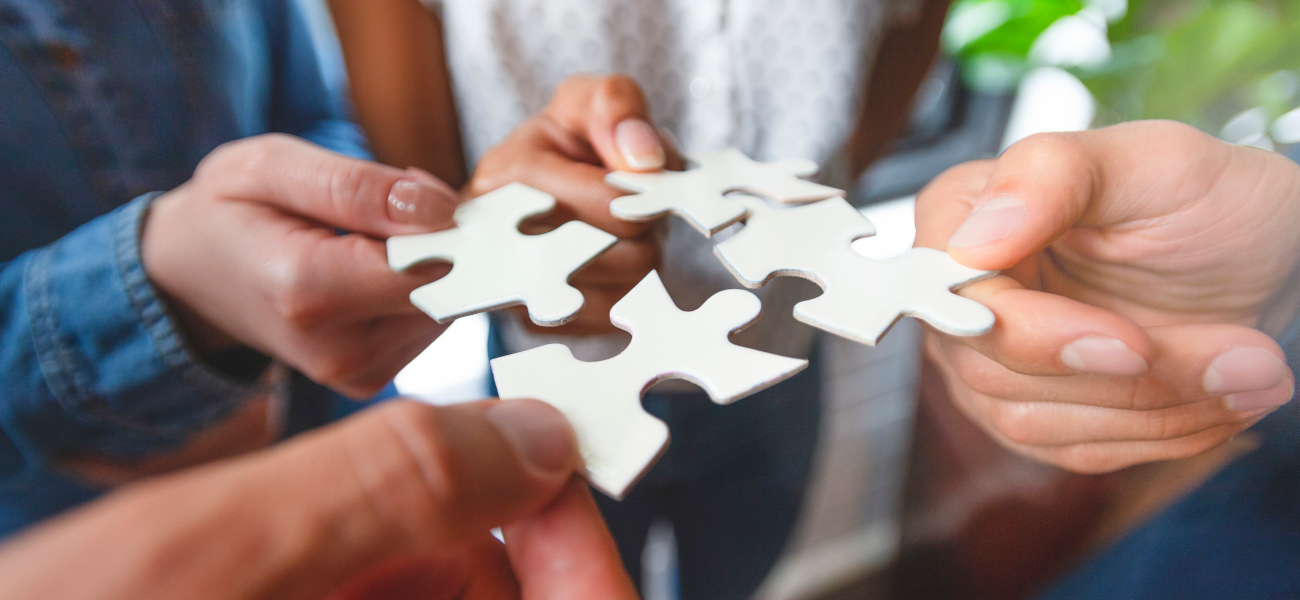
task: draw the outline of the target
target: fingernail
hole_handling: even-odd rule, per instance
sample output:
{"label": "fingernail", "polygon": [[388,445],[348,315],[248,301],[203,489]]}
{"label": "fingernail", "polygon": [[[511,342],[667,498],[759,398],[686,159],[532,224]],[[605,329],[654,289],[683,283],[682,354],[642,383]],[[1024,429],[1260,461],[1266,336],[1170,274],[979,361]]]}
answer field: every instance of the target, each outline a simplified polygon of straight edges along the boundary
{"label": "fingernail", "polygon": [[1294,383],[1288,379],[1289,368],[1283,361],[1272,353],[1260,348],[1235,348],[1216,357],[1205,371],[1202,385],[1208,393],[1225,396],[1224,401],[1230,410],[1241,411],[1282,405],[1289,401],[1294,392]]}
{"label": "fingernail", "polygon": [[1117,376],[1136,376],[1145,373],[1148,368],[1147,362],[1120,340],[1101,336],[1087,336],[1076,340],[1065,346],[1060,353],[1061,362],[1070,369],[1082,373]]}
{"label": "fingernail", "polygon": [[1224,397],[1224,402],[1227,409],[1236,412],[1244,412],[1276,408],[1289,402],[1294,396],[1294,382],[1287,380],[1284,385],[1269,390],[1231,394]]}
{"label": "fingernail", "polygon": [[440,187],[423,182],[407,179],[398,180],[391,188],[387,200],[389,218],[396,222],[414,225],[421,225],[440,228],[448,225],[459,201],[454,190],[444,184]]}
{"label": "fingernail", "polygon": [[654,127],[645,121],[637,118],[630,118],[622,121],[615,128],[615,142],[619,151],[630,166],[639,170],[647,170],[663,168],[665,161],[665,155],[657,132]]}
{"label": "fingernail", "polygon": [[539,401],[514,400],[500,402],[487,411],[487,417],[499,429],[522,460],[543,472],[553,472],[571,468],[576,451],[574,435],[568,422],[559,411]]}
{"label": "fingernail", "polygon": [[1010,196],[998,196],[975,208],[949,240],[949,247],[964,248],[982,245],[1004,239],[1013,233],[1023,221],[1027,213],[1027,206],[1020,200]]}

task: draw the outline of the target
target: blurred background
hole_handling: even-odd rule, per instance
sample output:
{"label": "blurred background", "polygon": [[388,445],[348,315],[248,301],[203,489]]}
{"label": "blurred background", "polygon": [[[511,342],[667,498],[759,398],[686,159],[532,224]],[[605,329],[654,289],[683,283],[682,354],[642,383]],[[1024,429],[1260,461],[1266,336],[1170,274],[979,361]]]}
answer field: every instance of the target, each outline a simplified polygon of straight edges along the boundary
{"label": "blurred background", "polygon": [[[1300,160],[1300,0],[955,0],[942,35],[944,55],[921,88],[906,136],[862,177],[851,197],[886,235],[858,242],[856,249],[877,259],[898,256],[912,244],[911,197],[934,176],[960,162],[993,156],[1014,142],[1036,132],[1078,130],[1138,119],[1175,119],[1231,142],[1273,150]],[[1109,500],[1121,485],[1114,477],[1071,475],[1010,456],[988,441],[948,406],[916,354],[917,327],[909,324],[896,328],[881,347],[832,354],[846,357],[829,367],[834,375],[813,484],[794,542],[759,594],[766,599],[910,598],[1017,598],[1031,595],[1096,542],[1088,536],[1113,508]],[[486,317],[463,318],[396,379],[400,391],[440,404],[476,399],[487,393]],[[660,527],[652,537],[644,565],[651,581],[649,600],[673,599],[674,558],[671,531]],[[320,19],[321,28],[330,27],[316,0],[302,0]]]}

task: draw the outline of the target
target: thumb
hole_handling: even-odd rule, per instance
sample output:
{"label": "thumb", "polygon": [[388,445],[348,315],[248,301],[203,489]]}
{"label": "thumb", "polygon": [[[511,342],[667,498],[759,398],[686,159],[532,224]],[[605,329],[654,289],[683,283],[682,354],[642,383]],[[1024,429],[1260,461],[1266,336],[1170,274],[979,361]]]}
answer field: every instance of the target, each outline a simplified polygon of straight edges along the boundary
{"label": "thumb", "polygon": [[1098,165],[1087,144],[1072,134],[1045,134],[1031,137],[1010,147],[995,163],[982,190],[962,205],[949,207],[948,212],[966,211],[965,216],[947,240],[947,251],[960,263],[977,268],[995,270],[1007,269],[1045,247],[1076,224],[1094,197],[1094,174]]}
{"label": "thumb", "polygon": [[570,130],[584,135],[604,165],[611,170],[651,171],[662,169],[667,161],[666,145],[653,125],[645,95],[634,79],[623,75],[597,77],[571,77],[561,84],[547,109],[549,115]]}
{"label": "thumb", "polygon": [[581,461],[571,429],[557,410],[536,401],[488,401],[441,408],[396,400],[322,430],[306,434],[271,450],[134,486],[23,535],[0,548],[0,597],[84,597],[86,581],[96,581],[104,598],[162,597],[219,600],[230,598],[314,599],[324,597],[352,580],[394,560],[438,551],[455,552],[485,537],[487,530],[541,511],[561,495]]}
{"label": "thumb", "polygon": [[[303,447],[279,469],[266,498],[277,498],[285,519],[298,522],[316,538],[328,533],[332,542],[309,549],[311,555],[300,572],[279,574],[276,585],[262,588],[282,590],[262,597],[317,597],[325,590],[306,580],[309,573],[331,572],[333,587],[397,556],[450,551],[469,542],[480,541],[487,531],[536,513],[555,501],[581,464],[574,435],[565,418],[551,406],[535,401],[486,401],[443,408],[402,401],[383,406]],[[330,482],[346,502],[320,502],[319,490],[301,484],[304,476]],[[300,472],[299,482],[285,481],[285,472]]]}
{"label": "thumb", "polygon": [[947,241],[947,249],[954,258],[970,267],[993,270],[1006,269],[1048,246],[1073,227],[1104,228],[1165,215],[1183,209],[1208,186],[1206,175],[1220,172],[1231,159],[1231,147],[1185,125],[1166,121],[1145,121],[1084,132],[1039,134],[1012,145],[996,162],[981,193],[963,203],[948,203],[937,210],[941,213],[968,212]]}
{"label": "thumb", "polygon": [[279,134],[266,134],[228,143],[217,148],[197,167],[193,181],[208,186],[219,196],[272,205],[284,211],[334,227],[378,237],[434,231],[451,227],[458,198],[455,190],[432,175],[417,169],[403,170],[334,153],[295,137]]}

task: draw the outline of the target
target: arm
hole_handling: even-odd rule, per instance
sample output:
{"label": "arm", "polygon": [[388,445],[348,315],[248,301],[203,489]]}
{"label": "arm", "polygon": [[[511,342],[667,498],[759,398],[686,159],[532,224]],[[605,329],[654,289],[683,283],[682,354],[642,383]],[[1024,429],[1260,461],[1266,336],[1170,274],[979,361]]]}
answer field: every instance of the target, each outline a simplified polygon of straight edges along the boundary
{"label": "arm", "polygon": [[882,155],[907,124],[916,92],[932,66],[938,51],[938,41],[951,0],[925,0],[914,23],[890,29],[881,42],[865,95],[860,117],[850,141],[850,158],[854,176],[859,175],[874,161]]}
{"label": "arm", "polygon": [[457,116],[443,42],[443,32],[438,18],[417,0],[330,0],[329,4],[343,49],[359,119],[370,137],[376,157],[383,162],[401,167],[416,166],[432,173],[455,187],[461,187],[467,180]]}
{"label": "arm", "polygon": [[[86,508],[39,526],[0,548],[0,596],[8,598],[182,598],[200,600],[247,598],[310,599],[322,598],[435,597],[621,599],[635,596],[586,486],[573,476],[581,461],[571,429],[555,409],[534,401],[487,402],[440,408],[398,401],[261,453],[132,486]],[[505,526],[507,542],[504,546],[490,536],[489,528]]]}
{"label": "arm", "polygon": [[296,135],[323,147],[356,158],[370,158],[365,137],[358,126],[352,122],[347,98],[341,61],[332,40],[316,40],[297,0],[264,0],[263,5],[272,81],[268,131]]}
{"label": "arm", "polygon": [[12,443],[0,442],[0,464],[11,463],[0,475],[16,479],[41,468],[52,458],[86,452],[122,456],[162,450],[178,445],[192,433],[215,423],[258,389],[254,384],[217,373],[196,361],[188,351],[166,306],[146,279],[140,256],[140,232],[152,196],[146,196],[88,223],[49,246],[33,250],[4,265],[0,275],[0,300],[6,308],[0,315],[0,373],[4,373],[0,395],[0,435]]}
{"label": "arm", "polygon": [[450,226],[456,192],[427,175],[350,159],[284,135],[266,135],[226,144],[210,153],[187,183],[158,197],[146,196],[91,222],[47,247],[26,252],[0,272],[0,434],[0,532],[45,515],[6,510],[9,505],[39,505],[44,512],[64,508],[74,497],[44,498],[31,491],[69,458],[143,458],[177,446],[242,404],[258,388],[204,367],[234,353],[272,356],[320,383],[359,397],[374,394],[442,330],[407,301],[409,292],[445,272],[445,266],[400,275],[389,270],[381,238]]}

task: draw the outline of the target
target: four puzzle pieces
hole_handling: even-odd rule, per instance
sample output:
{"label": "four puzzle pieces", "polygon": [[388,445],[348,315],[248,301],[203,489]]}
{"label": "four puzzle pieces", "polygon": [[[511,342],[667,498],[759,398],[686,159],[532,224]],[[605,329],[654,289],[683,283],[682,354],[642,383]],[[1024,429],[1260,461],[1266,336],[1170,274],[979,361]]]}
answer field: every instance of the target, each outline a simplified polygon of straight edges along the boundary
{"label": "four puzzle pieces", "polygon": [[793,315],[802,322],[861,343],[874,345],[901,316],[913,316],[948,334],[966,336],[986,334],[994,325],[994,315],[987,307],[949,291],[997,274],[965,267],[940,250],[916,247],[899,259],[881,262],[862,256],[851,248],[852,241],[875,234],[874,226],[842,197],[791,208],[775,208],[758,198],[738,196],[733,199],[744,205],[750,214],[743,229],[715,247],[715,252],[746,287],[757,288],[778,275],[800,276],[813,281],[823,287],[823,295],[796,304]]}
{"label": "four puzzle pieces", "polygon": [[756,296],[741,290],[726,290],[715,295],[696,311],[686,312],[677,308],[664,288],[657,273],[652,272],[611,309],[611,322],[634,335],[630,344],[622,354],[601,362],[577,361],[564,345],[549,345],[495,359],[490,363],[501,398],[534,398],[550,403],[564,413],[575,429],[592,485],[614,498],[621,498],[663,452],[669,437],[666,425],[643,410],[640,396],[657,381],[673,378],[685,379],[699,385],[719,404],[728,403],[784,380],[807,366],[807,361],[779,356],[731,344],[727,336],[758,319],[761,307]]}
{"label": "four puzzle pieces", "polygon": [[810,160],[790,160],[771,163],[761,163],[752,160],[735,148],[688,157],[698,166],[688,171],[666,171],[654,173],[614,172],[606,176],[606,182],[613,186],[636,194],[615,199],[610,205],[611,213],[618,218],[635,221],[653,220],[669,212],[676,213],[708,237],[744,217],[744,206],[724,194],[737,191],[753,194],[780,203],[800,203],[814,201],[843,194],[840,190],[801,179],[815,174],[818,166]]}
{"label": "four puzzle pieces", "polygon": [[539,235],[524,235],[517,230],[519,223],[529,217],[551,211],[556,202],[553,196],[516,182],[467,202],[455,212],[456,228],[434,233],[390,237],[387,242],[389,264],[395,270],[403,270],[424,261],[450,261],[453,265],[447,276],[412,291],[411,302],[440,323],[468,315],[523,303],[531,319],[539,325],[560,325],[574,318],[585,302],[581,293],[567,283],[569,276],[616,242],[615,237],[583,223],[569,222],[550,232]]}

